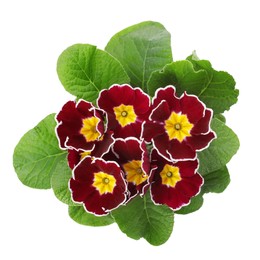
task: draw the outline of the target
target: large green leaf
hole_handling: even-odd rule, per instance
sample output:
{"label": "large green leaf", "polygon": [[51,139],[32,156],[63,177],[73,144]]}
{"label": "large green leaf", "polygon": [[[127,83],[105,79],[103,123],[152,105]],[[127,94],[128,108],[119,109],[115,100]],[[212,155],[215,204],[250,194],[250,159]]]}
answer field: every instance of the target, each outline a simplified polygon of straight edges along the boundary
{"label": "large green leaf", "polygon": [[155,245],[160,245],[166,242],[170,236],[172,232],[174,220],[174,216],[173,211],[164,205],[160,206],[155,205],[151,200],[149,193],[148,191],[145,196],[142,198],[139,196],[136,197],[125,206],[122,206],[111,212],[114,218],[122,232],[123,232],[128,236],[135,239],[145,238],[150,244]]}
{"label": "large green leaf", "polygon": [[211,124],[211,128],[216,132],[217,138],[212,142],[208,148],[198,153],[198,156],[200,164],[199,171],[203,176],[207,174],[221,169],[229,162],[232,157],[237,151],[239,147],[239,140],[235,133],[221,121],[214,117]]}
{"label": "large green leaf", "polygon": [[201,193],[191,199],[191,201],[188,205],[183,207],[179,210],[174,213],[178,214],[187,214],[192,213],[198,210],[202,207],[203,203],[203,197]]}
{"label": "large green leaf", "polygon": [[227,168],[226,166],[218,170],[205,174],[204,175],[204,184],[202,189],[203,193],[213,192],[216,193],[220,193],[224,191],[226,189],[230,182],[230,176]]}
{"label": "large green leaf", "polygon": [[204,70],[195,71],[191,62],[187,60],[182,60],[184,61],[179,61],[173,62],[167,65],[160,71],[153,72],[148,82],[148,92],[150,96],[153,96],[157,88],[168,86],[166,85],[172,85],[176,87],[176,91],[179,96],[185,91],[190,94],[199,95],[201,91],[205,88],[208,79],[207,72]]}
{"label": "large green leaf", "polygon": [[170,35],[168,31],[160,23],[149,21],[137,24],[127,28],[114,35],[106,46],[105,50],[111,54],[121,62],[128,74],[131,80],[131,85],[135,87],[139,87],[145,90],[147,89],[146,83],[152,72],[163,68],[168,63],[172,62],[172,57]]}
{"label": "large green leaf", "polygon": [[13,160],[13,164],[18,177],[22,183],[30,187],[41,189],[47,189],[51,187],[50,180],[53,172],[54,172],[57,165],[60,161],[65,160],[65,151],[60,150],[56,136],[55,131],[56,121],[55,123],[54,114],[51,114],[45,118],[35,127],[27,132],[21,139],[17,145],[14,151]]}
{"label": "large green leaf", "polygon": [[235,87],[235,81],[233,77],[229,74],[227,72],[214,70],[210,62],[206,60],[199,60],[195,54],[194,54],[186,58],[193,64],[195,71],[205,70],[208,76],[207,83],[198,95],[201,101],[205,103],[207,107],[212,108],[216,114],[222,113],[226,110],[229,110],[232,105],[236,103],[238,98],[239,92]]}
{"label": "large green leaf", "polygon": [[96,216],[93,214],[86,212],[83,206],[69,206],[69,216],[76,222],[83,225],[92,226],[105,226],[114,223],[114,220],[112,216],[111,215],[103,216]]}
{"label": "large green leaf", "polygon": [[116,59],[106,52],[98,49],[94,46],[86,44],[76,44],[66,49],[60,56],[57,63],[57,72],[60,80],[67,91],[76,96],[92,102],[95,102],[100,91],[109,87],[114,84],[120,84],[129,83],[129,78],[122,66]]}
{"label": "large green leaf", "polygon": [[69,189],[68,184],[69,181],[72,176],[72,171],[69,167],[66,158],[65,159],[59,162],[53,172],[51,180],[51,186],[53,190],[56,197],[62,202],[69,205],[75,205],[71,198],[71,193]]}

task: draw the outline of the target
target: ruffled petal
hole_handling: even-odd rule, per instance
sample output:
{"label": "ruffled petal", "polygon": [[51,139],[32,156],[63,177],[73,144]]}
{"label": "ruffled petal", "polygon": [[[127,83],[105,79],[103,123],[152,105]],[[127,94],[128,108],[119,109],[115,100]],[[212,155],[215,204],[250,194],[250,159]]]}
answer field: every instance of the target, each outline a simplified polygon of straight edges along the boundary
{"label": "ruffled petal", "polygon": [[195,96],[184,93],[180,99],[181,109],[182,114],[184,114],[188,116],[189,122],[195,125],[204,115],[205,111],[205,107],[203,103]]}
{"label": "ruffled petal", "polygon": [[196,160],[182,161],[178,161],[175,165],[181,169],[181,177],[190,177],[194,175],[198,169],[199,165],[199,163],[197,159]]}
{"label": "ruffled petal", "polygon": [[155,122],[150,121],[146,121],[143,126],[143,130],[142,137],[147,142],[151,142],[151,140],[155,137],[159,135],[161,135],[165,133],[165,129],[163,125]]}
{"label": "ruffled petal", "polygon": [[121,104],[129,105],[134,103],[135,99],[135,92],[133,88],[131,86],[127,85],[112,85],[108,90],[106,89],[101,91],[99,96],[97,100],[98,107],[102,109],[107,112],[113,112],[113,108],[120,105]]}
{"label": "ruffled petal", "polygon": [[167,101],[164,100],[160,102],[158,106],[155,107],[152,111],[149,119],[152,121],[163,122],[167,119],[168,119],[171,113],[169,106],[167,102]]}
{"label": "ruffled petal", "polygon": [[196,135],[201,134],[205,134],[209,132],[210,130],[210,123],[212,118],[213,112],[211,109],[207,109],[206,108],[204,117],[199,120],[196,125],[195,124],[191,131],[192,136],[194,134]]}
{"label": "ruffled petal", "polygon": [[173,111],[177,113],[181,112],[180,100],[176,96],[176,91],[174,87],[172,86],[168,86],[164,88],[159,88],[156,92],[152,102],[153,106],[153,107],[157,107],[161,102],[161,101],[165,100],[169,106],[171,111]]}
{"label": "ruffled petal", "polygon": [[195,135],[186,138],[185,143],[192,149],[196,151],[201,150],[202,150],[208,147],[212,140],[213,140],[217,137],[216,136],[214,132],[209,132],[208,134],[202,135]]}
{"label": "ruffled petal", "polygon": [[180,143],[178,140],[174,139],[175,140],[172,140],[168,149],[168,157],[169,155],[172,160],[193,160],[196,158],[196,154],[195,150],[194,150],[184,142]]}
{"label": "ruffled petal", "polygon": [[166,133],[155,137],[152,141],[153,141],[153,145],[157,152],[167,160],[171,160],[170,156],[167,151],[168,151],[169,147],[169,139]]}

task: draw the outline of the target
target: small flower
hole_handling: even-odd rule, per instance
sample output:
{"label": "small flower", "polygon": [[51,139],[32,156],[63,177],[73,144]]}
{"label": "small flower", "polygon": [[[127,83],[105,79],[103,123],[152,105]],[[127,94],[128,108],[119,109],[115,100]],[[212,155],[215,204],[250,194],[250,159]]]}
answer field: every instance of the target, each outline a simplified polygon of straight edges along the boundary
{"label": "small flower", "polygon": [[153,149],[152,156],[152,163],[157,164],[157,169],[154,169],[150,179],[151,186],[150,187],[151,197],[155,204],[164,204],[171,208],[172,210],[176,210],[190,203],[190,199],[194,196],[198,194],[203,183],[203,178],[197,173],[198,165],[198,160],[187,161],[171,162],[163,158]]}
{"label": "small flower", "polygon": [[100,158],[95,158],[87,156],[74,168],[73,173],[73,179],[72,177],[69,183],[69,186],[72,193],[72,198],[74,202],[83,204],[85,210],[96,215],[106,215],[112,210],[120,206],[126,199],[126,184],[122,175],[123,174],[118,164],[114,162],[107,162]]}
{"label": "small flower", "polygon": [[121,167],[124,172],[127,181],[129,193],[129,199],[140,193],[140,195],[143,195],[143,187],[147,184],[148,176],[149,178],[150,164],[148,154],[145,143],[140,141],[133,137],[129,137],[125,139],[116,139],[116,140],[112,148],[112,150],[115,156],[115,159]]}
{"label": "small flower", "polygon": [[91,150],[95,147],[95,142],[102,140],[104,132],[104,114],[101,110],[97,109],[89,102],[83,100],[79,100],[78,103],[71,101],[67,102],[63,107],[61,111],[57,114],[56,119],[58,123],[56,130],[57,135],[59,140],[60,147],[63,149],[73,148],[77,150],[81,149],[87,151]]}
{"label": "small flower", "polygon": [[110,148],[113,144],[114,142],[113,133],[110,131],[104,134],[102,138],[95,142],[94,147],[91,151],[87,151],[79,149],[79,150],[72,149],[68,149],[68,163],[70,168],[72,169],[82,160],[87,156],[103,158],[102,157],[109,152]]}
{"label": "small flower", "polygon": [[97,101],[98,106],[105,111],[108,115],[108,129],[114,130],[114,136],[117,138],[125,138],[131,136],[135,137],[140,138],[141,134],[142,126],[143,121],[147,119],[150,106],[150,100],[148,95],[144,93],[141,89],[137,88],[133,88],[128,85],[114,85],[107,90],[102,90]]}
{"label": "small flower", "polygon": [[215,137],[215,133],[210,128],[210,124],[212,117],[212,110],[206,108],[204,104],[195,96],[184,93],[180,98],[175,96],[175,88],[171,86],[158,89],[154,98],[153,97],[152,111],[148,120],[144,124],[143,129],[144,127],[143,136],[146,142],[152,142],[159,154],[169,161],[176,160],[192,160],[196,158],[196,152],[205,149]]}

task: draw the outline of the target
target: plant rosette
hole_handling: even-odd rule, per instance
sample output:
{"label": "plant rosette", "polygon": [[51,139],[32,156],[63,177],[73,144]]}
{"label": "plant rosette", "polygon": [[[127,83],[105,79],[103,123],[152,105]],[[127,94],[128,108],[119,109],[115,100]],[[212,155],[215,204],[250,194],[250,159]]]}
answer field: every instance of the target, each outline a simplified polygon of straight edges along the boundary
{"label": "plant rosette", "polygon": [[238,93],[233,77],[226,72],[214,70],[208,60],[200,60],[194,53],[185,60],[173,61],[171,48],[170,35],[160,23],[148,21],[126,28],[112,37],[104,51],[88,44],[76,44],[63,51],[57,62],[57,73],[64,88],[75,97],[75,101],[69,101],[55,114],[50,114],[21,138],[14,151],[13,162],[15,170],[21,182],[30,187],[41,189],[52,188],[56,197],[68,205],[70,217],[78,223],[91,226],[105,226],[116,222],[123,233],[134,239],[145,238],[151,245],[160,245],[166,242],[172,233],[175,214],[186,214],[194,212],[202,206],[204,195],[210,192],[219,193],[224,191],[230,182],[230,176],[226,165],[239,148],[239,141],[236,135],[226,124],[223,113],[237,102]]}

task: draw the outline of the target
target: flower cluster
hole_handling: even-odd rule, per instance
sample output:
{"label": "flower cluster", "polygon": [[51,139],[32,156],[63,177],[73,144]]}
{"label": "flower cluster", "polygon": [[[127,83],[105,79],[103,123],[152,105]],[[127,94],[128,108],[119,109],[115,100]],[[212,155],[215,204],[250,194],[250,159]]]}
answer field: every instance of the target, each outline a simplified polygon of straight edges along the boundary
{"label": "flower cluster", "polygon": [[77,102],[71,101],[66,103],[56,117],[58,124],[56,130],[60,148],[68,151],[68,163],[73,173],[69,183],[73,201],[84,205],[85,210],[98,216],[107,214],[112,210],[128,202],[136,196],[143,196],[146,192],[150,192],[151,198],[155,204],[164,204],[172,209],[176,210],[189,203],[191,198],[198,194],[203,183],[203,179],[197,171],[199,165],[196,152],[206,148],[215,137],[215,133],[209,128],[212,116],[212,110],[206,108],[204,104],[195,96],[184,93],[181,97],[177,97],[173,86],[158,89],[152,100],[140,88],[133,88],[128,85],[113,85],[108,89],[102,90],[97,100],[97,108],[92,103],[82,100]]}

